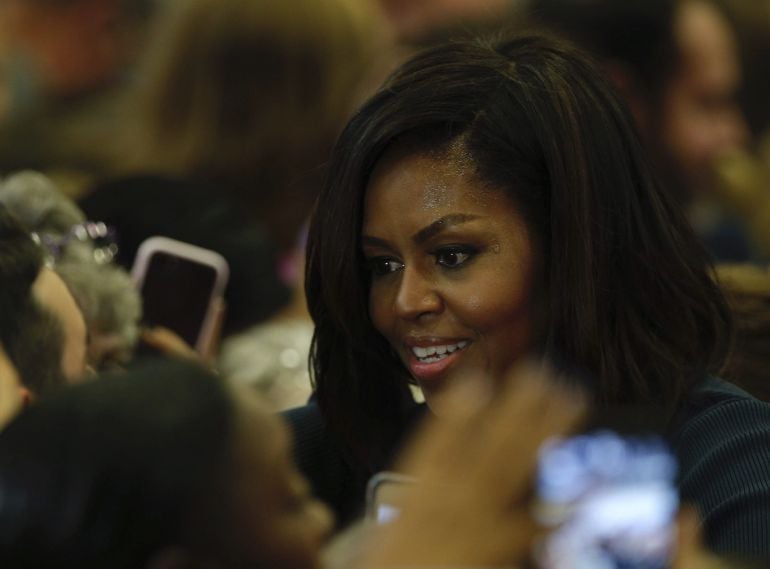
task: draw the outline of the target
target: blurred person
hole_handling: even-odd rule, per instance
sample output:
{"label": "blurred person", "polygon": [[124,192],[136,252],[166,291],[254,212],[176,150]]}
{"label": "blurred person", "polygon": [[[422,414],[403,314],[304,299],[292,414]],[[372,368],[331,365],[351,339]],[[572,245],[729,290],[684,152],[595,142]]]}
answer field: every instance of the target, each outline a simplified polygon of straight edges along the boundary
{"label": "blurred person", "polygon": [[[291,462],[289,429],[248,390],[231,390],[198,367],[158,363],[56,393],[18,416],[0,436],[0,492],[15,499],[0,501],[0,561],[5,568],[132,568],[259,567],[307,569],[321,567],[320,550],[332,526],[329,510],[310,496],[308,485]],[[498,400],[486,406],[482,398],[467,391],[454,399],[458,411],[442,422],[429,424],[404,458],[404,469],[419,477],[423,488],[409,501],[401,521],[386,529],[371,528],[359,567],[374,569],[407,566],[483,566],[516,563],[528,559],[536,532],[527,501],[538,446],[548,437],[571,431],[585,410],[580,396],[530,372],[518,372]],[[528,425],[528,436],[509,438],[511,422]]]}
{"label": "blurred person", "polygon": [[37,397],[63,384],[80,382],[87,372],[87,330],[82,314],[69,290],[60,277],[43,263],[43,251],[32,239],[27,229],[10,214],[4,206],[0,206],[0,343],[6,351],[20,378],[25,399]]}
{"label": "blurred person", "polygon": [[735,28],[742,64],[742,85],[738,95],[738,100],[744,113],[752,139],[755,143],[768,133],[770,126],[770,106],[766,103],[770,97],[770,80],[766,68],[766,63],[770,53],[770,3],[765,1],[747,0],[721,0],[722,4],[728,12]]}
{"label": "blurred person", "polygon": [[729,11],[736,28],[743,64],[744,79],[738,99],[745,114],[751,135],[752,144],[748,148],[731,152],[718,161],[716,170],[717,180],[715,187],[719,204],[745,223],[757,252],[757,260],[763,263],[770,259],[770,143],[770,107],[767,103],[770,93],[770,76],[765,68],[770,52],[770,3],[751,0],[725,0],[724,4]]}
{"label": "blurred person", "polygon": [[[448,42],[408,59],[350,121],[337,144],[309,231],[306,293],[316,328],[310,357],[316,394],[310,405],[287,412],[297,435],[296,454],[315,491],[345,519],[356,515],[364,500],[366,480],[390,464],[395,451],[423,413],[442,414],[441,393],[456,383],[495,375],[529,357],[545,357],[585,387],[599,417],[618,407],[637,406],[658,420],[680,463],[679,488],[682,498],[699,508],[707,544],[721,554],[768,555],[770,502],[770,405],[715,377],[729,351],[731,312],[712,274],[711,265],[674,196],[659,181],[647,159],[626,106],[598,68],[576,47],[545,36],[533,34]],[[425,395],[427,409],[412,402],[408,386],[417,383]]]}
{"label": "blurred person", "polygon": [[289,5],[279,0],[192,0],[168,3],[158,17],[144,61],[135,100],[136,114],[127,117],[126,168],[131,172],[147,172],[186,177],[212,185],[218,193],[232,199],[245,216],[259,224],[282,252],[292,250],[316,196],[322,167],[340,127],[363,96],[372,79],[380,79],[381,51],[388,41],[368,3],[354,0],[298,0]]}
{"label": "blurred person", "polygon": [[717,260],[747,260],[756,255],[744,223],[713,203],[716,160],[728,153],[744,147],[747,140],[747,127],[737,99],[742,77],[735,32],[724,12],[711,0],[591,0],[587,2],[572,0],[533,0],[531,10],[535,20],[564,34],[598,57],[630,106],[649,152],[664,175],[668,189],[688,205],[691,222]]}
{"label": "blurred person", "polygon": [[130,359],[139,336],[139,322],[141,314],[141,300],[128,273],[112,261],[117,252],[117,246],[110,229],[102,222],[89,222],[74,202],[60,192],[50,179],[37,172],[25,171],[16,173],[0,180],[0,202],[30,229],[46,251],[48,261],[68,286],[84,316],[89,332],[88,359],[90,364],[98,369],[110,365],[125,365]]}
{"label": "blurred person", "polygon": [[[112,223],[122,235],[120,261],[127,267],[133,262],[133,252],[142,240],[157,233],[218,251],[228,260],[232,277],[225,295],[228,307],[225,319],[222,369],[235,370],[241,380],[268,391],[268,383],[277,387],[276,398],[296,400],[307,395],[309,383],[303,362],[312,328],[304,303],[299,266],[305,265],[300,238],[317,193],[325,160],[341,125],[386,66],[388,37],[370,3],[353,0],[299,0],[289,5],[279,0],[195,0],[167,4],[159,16],[141,73],[142,81],[132,95],[137,112],[127,116],[124,157],[125,175],[98,185],[80,204],[89,216]],[[281,381],[271,373],[278,369],[294,378]],[[278,395],[296,377],[297,387]]]}
{"label": "blurred person", "polygon": [[111,143],[114,139],[114,125],[121,113],[122,94],[132,79],[130,70],[143,42],[143,32],[158,0],[6,0],[0,8],[0,89],[5,91],[4,111],[0,116],[0,174],[31,167],[56,176],[58,182],[69,192],[80,192],[91,178],[99,176],[110,170],[113,158]]}

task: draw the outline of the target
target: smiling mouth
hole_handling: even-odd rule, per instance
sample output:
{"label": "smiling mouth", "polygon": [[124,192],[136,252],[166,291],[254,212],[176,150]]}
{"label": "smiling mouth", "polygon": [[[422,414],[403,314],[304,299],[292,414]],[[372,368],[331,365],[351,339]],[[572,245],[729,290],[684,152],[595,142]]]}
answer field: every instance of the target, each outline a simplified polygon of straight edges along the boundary
{"label": "smiling mouth", "polygon": [[411,350],[417,361],[423,364],[428,364],[438,362],[448,357],[452,354],[466,347],[470,342],[465,340],[456,343],[423,347],[413,346]]}

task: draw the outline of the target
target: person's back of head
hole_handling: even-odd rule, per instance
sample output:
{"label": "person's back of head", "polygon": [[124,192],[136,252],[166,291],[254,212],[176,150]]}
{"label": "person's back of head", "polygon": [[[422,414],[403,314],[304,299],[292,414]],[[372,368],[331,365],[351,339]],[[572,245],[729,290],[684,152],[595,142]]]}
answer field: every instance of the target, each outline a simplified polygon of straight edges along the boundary
{"label": "person's back of head", "polygon": [[187,520],[200,521],[203,503],[222,493],[217,474],[225,458],[230,416],[229,403],[219,382],[194,369],[165,367],[132,377],[108,378],[59,393],[32,406],[7,427],[0,438],[0,484],[3,494],[15,497],[0,503],[0,558],[4,567],[111,567],[142,568],[162,545],[181,544],[192,537],[184,534]]}
{"label": "person's back of head", "polygon": [[319,504],[314,501],[291,463],[287,432],[279,420],[250,393],[235,392],[197,365],[155,361],[117,375],[62,390],[23,412],[0,435],[0,495],[13,498],[0,500],[0,562],[5,569],[50,569],[76,567],[83,569],[132,569],[151,567],[190,569],[198,567],[283,567],[295,569],[315,569],[318,561],[318,549],[328,529],[328,517],[315,518]]}
{"label": "person's back of head", "polygon": [[744,145],[746,141],[746,124],[737,103],[737,94],[742,78],[735,31],[728,14],[716,0],[629,0],[621,2],[610,0],[535,0],[531,7],[534,20],[568,37],[599,59],[631,109],[636,123],[659,170],[664,172],[669,189],[686,202],[714,189],[713,171],[719,159]]}
{"label": "person's back of head", "polygon": [[53,315],[40,304],[34,293],[34,285],[43,269],[43,254],[41,249],[34,243],[26,229],[4,207],[0,206],[0,341],[18,372],[24,385],[36,394],[64,381],[61,365],[64,340],[62,327]]}
{"label": "person's back of head", "polygon": [[48,261],[52,263],[74,297],[88,325],[91,341],[89,346],[90,363],[98,367],[112,361],[126,363],[138,339],[138,324],[141,314],[141,299],[127,272],[112,262],[117,250],[113,230],[104,223],[86,221],[85,215],[72,200],[65,196],[47,176],[35,171],[20,171],[0,180],[0,205],[4,206],[31,231],[44,249]]}

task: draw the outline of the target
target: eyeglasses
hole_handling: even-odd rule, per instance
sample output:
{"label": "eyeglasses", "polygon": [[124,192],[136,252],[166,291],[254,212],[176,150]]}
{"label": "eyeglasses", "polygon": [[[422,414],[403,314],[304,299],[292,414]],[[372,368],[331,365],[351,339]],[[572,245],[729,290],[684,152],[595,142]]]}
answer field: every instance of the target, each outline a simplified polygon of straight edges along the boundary
{"label": "eyeglasses", "polygon": [[31,239],[44,248],[49,257],[48,262],[53,265],[61,258],[65,251],[67,246],[73,242],[89,243],[93,249],[93,261],[98,264],[106,264],[113,260],[118,252],[114,229],[102,222],[87,221],[83,223],[74,225],[63,235],[51,233],[31,232]]}

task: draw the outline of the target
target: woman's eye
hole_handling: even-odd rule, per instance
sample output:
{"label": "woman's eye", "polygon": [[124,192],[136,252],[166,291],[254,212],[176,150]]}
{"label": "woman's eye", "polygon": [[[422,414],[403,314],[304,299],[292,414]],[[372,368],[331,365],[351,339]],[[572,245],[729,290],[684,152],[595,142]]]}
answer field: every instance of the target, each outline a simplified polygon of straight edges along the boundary
{"label": "woman's eye", "polygon": [[367,266],[372,273],[377,276],[383,276],[397,271],[403,269],[403,263],[391,258],[381,257],[379,258],[369,259],[367,262]]}
{"label": "woman's eye", "polygon": [[468,261],[473,255],[475,251],[465,248],[453,247],[438,250],[435,254],[436,263],[447,268],[458,268]]}

